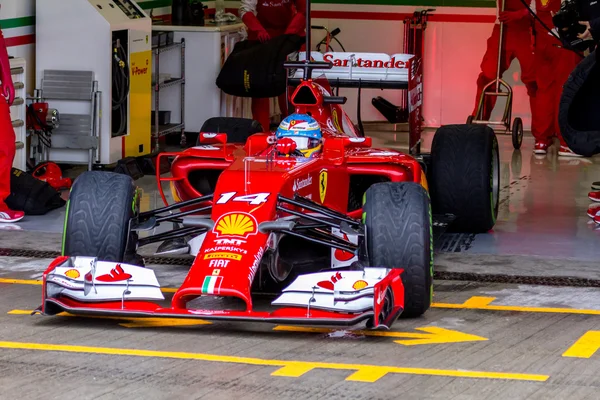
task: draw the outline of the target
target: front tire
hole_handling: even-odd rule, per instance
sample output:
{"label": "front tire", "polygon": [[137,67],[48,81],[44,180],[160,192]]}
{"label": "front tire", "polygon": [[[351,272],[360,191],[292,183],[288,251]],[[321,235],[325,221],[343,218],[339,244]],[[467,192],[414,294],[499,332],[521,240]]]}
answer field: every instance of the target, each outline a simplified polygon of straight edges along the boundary
{"label": "front tire", "polygon": [[427,191],[420,184],[409,182],[394,183],[387,182],[372,185],[366,192],[363,208],[363,221],[365,225],[367,250],[370,265],[374,267],[399,268],[404,269],[402,276],[405,294],[405,305],[402,317],[413,318],[423,314],[430,308],[433,283],[433,261],[432,228],[430,201]]}
{"label": "front tire", "polygon": [[110,172],[92,171],[84,173],[75,180],[70,195],[65,218],[62,254],[68,256],[78,256],[97,257],[99,261],[122,262],[140,264],[139,260],[135,253],[135,245],[137,241],[137,235],[129,233],[129,222],[139,208],[138,199],[134,183],[130,176]]}
{"label": "front tire", "polygon": [[490,127],[483,125],[450,125],[439,128],[434,137],[432,144],[430,185],[433,213],[438,214],[453,214],[456,218],[448,229],[460,232],[477,233],[488,232],[495,224],[497,218],[499,202],[500,170],[498,143],[495,133]]}

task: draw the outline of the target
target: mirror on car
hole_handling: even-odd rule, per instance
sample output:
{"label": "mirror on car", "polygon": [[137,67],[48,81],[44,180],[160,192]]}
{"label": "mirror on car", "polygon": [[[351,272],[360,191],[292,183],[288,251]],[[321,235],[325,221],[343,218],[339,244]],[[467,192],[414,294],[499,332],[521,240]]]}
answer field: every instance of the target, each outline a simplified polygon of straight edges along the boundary
{"label": "mirror on car", "polygon": [[200,132],[199,137],[199,142],[203,144],[218,144],[216,143],[226,144],[227,142],[227,134],[225,133],[210,133]]}

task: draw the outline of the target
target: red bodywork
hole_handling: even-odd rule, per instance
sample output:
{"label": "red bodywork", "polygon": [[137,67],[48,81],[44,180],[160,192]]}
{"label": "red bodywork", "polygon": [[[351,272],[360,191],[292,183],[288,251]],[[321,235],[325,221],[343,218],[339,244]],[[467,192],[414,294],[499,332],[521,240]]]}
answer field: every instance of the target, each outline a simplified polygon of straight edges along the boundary
{"label": "red bodywork", "polygon": [[[169,184],[176,201],[183,201],[197,198],[210,193],[203,193],[193,175],[213,170],[216,181],[212,202],[192,207],[213,205],[209,214],[215,226],[207,232],[188,275],[173,297],[171,307],[163,307],[151,302],[130,300],[99,303],[84,303],[66,297],[48,298],[45,291],[41,313],[50,314],[64,310],[73,313],[88,314],[92,313],[144,316],[172,316],[212,319],[255,320],[275,322],[350,325],[380,314],[384,296],[389,290],[393,294],[391,303],[392,313],[396,316],[401,312],[404,304],[404,291],[400,275],[402,270],[392,270],[374,286],[372,311],[357,313],[346,313],[300,307],[285,307],[272,312],[253,311],[251,287],[265,250],[270,246],[268,232],[260,232],[259,225],[264,222],[273,221],[288,216],[277,209],[279,195],[292,199],[295,193],[353,218],[360,218],[362,209],[348,210],[348,200],[351,175],[383,177],[391,182],[412,181],[427,186],[420,163],[411,156],[392,151],[371,148],[371,139],[359,137],[354,126],[339,104],[324,104],[324,98],[332,94],[327,82],[309,80],[301,83],[290,97],[296,113],[309,113],[321,124],[324,140],[322,153],[314,159],[279,156],[275,154],[273,136],[267,133],[254,134],[243,144],[226,143],[226,136],[221,134],[199,134],[202,145],[177,153],[161,153],[156,163],[160,166],[160,157],[175,156],[169,178],[156,173],[162,200],[168,205],[162,184]],[[223,311],[188,309],[186,303],[205,294],[220,296],[232,296],[242,299],[247,305],[246,311]],[[47,277],[61,261],[57,260],[44,272],[44,289]],[[382,323],[374,318],[374,328]],[[206,283],[215,282],[212,287]]]}

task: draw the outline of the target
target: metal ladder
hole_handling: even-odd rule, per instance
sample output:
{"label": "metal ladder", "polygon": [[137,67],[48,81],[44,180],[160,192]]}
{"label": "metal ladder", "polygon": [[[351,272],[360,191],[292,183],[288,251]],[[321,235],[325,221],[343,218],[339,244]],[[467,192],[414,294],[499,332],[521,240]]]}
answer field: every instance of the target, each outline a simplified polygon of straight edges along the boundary
{"label": "metal ladder", "polygon": [[[84,102],[90,105],[89,114],[69,114],[60,112],[60,126],[53,130],[51,137],[51,149],[89,150],[88,169],[92,170],[94,161],[99,162],[99,141],[101,106],[101,93],[98,89],[98,82],[94,80],[94,71],[43,70],[42,88],[35,91],[34,99],[38,101],[54,101],[50,106],[60,111],[60,102]],[[37,155],[42,159],[36,161],[70,162],[68,160],[50,159],[49,148],[44,148],[43,152]]]}

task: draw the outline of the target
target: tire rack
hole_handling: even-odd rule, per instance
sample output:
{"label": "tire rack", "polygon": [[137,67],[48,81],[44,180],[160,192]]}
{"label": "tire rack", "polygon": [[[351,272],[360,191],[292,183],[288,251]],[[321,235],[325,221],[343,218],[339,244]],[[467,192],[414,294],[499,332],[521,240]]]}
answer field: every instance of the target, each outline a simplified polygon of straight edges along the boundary
{"label": "tire rack", "polygon": [[[154,81],[154,90],[155,94],[154,99],[154,121],[152,121],[152,136],[155,141],[154,152],[160,152],[160,138],[180,130],[181,134],[181,139],[180,143],[183,148],[186,144],[185,127],[185,40],[183,37],[180,42],[175,42],[170,44],[153,46],[153,50],[155,58]],[[179,85],[181,92],[180,115],[180,123],[174,124],[159,125],[160,95],[160,91],[169,87]],[[172,78],[164,82],[160,83],[159,79],[160,75],[160,54],[176,49],[180,49],[181,65],[181,76],[178,78]]]}

